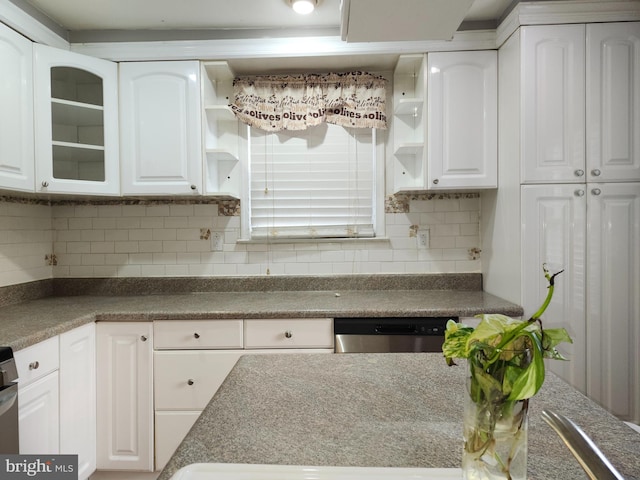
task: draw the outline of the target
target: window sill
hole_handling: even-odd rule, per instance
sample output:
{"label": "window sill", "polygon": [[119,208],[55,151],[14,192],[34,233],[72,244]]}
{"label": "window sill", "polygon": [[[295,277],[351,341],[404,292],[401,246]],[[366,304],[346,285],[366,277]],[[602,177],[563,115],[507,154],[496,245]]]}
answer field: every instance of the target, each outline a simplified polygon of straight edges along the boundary
{"label": "window sill", "polygon": [[271,238],[251,239],[238,239],[236,243],[241,244],[280,244],[303,243],[356,243],[360,244],[365,243],[389,243],[390,239],[387,237],[373,237],[351,238],[342,238],[338,237],[334,238],[283,238],[279,237],[277,238],[269,237]]}

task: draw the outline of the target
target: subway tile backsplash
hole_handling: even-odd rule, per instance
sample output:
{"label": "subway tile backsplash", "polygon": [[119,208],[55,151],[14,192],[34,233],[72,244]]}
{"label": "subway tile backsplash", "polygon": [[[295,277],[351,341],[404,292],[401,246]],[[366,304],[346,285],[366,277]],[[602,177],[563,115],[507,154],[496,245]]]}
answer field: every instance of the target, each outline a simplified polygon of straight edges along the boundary
{"label": "subway tile backsplash", "polygon": [[[236,202],[200,203],[161,201],[137,201],[82,203],[67,202],[50,205],[8,198],[0,199],[0,287],[49,278],[118,277],[297,275],[399,273],[455,273],[480,271],[479,194],[422,194],[389,196],[385,204],[386,239],[337,241],[313,241],[278,243],[240,243],[240,219]],[[429,247],[419,246],[418,237],[426,229],[429,235]]]}

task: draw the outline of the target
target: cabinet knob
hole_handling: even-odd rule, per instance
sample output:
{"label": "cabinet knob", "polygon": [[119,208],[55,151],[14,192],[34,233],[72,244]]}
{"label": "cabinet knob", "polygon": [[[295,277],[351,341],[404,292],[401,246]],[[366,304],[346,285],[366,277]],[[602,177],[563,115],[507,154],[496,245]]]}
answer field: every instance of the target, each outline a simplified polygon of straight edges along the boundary
{"label": "cabinet knob", "polygon": [[141,335],[140,339],[142,340],[140,341],[146,342],[148,338],[144,335]]}
{"label": "cabinet knob", "polygon": [[195,334],[194,332],[194,337],[195,339],[199,339],[200,337],[200,335],[196,332]]}
{"label": "cabinet knob", "polygon": [[433,184],[437,185],[439,183],[439,179],[434,179],[433,182]]}
{"label": "cabinet knob", "polygon": [[601,194],[602,192],[603,191],[598,188],[593,188],[595,189],[591,190],[591,195],[593,195],[597,196]]}
{"label": "cabinet knob", "polygon": [[284,334],[286,338],[292,338],[292,331],[288,330],[284,332]]}
{"label": "cabinet knob", "polygon": [[49,186],[49,182],[45,180],[41,182],[41,184],[43,188],[47,188]]}
{"label": "cabinet knob", "polygon": [[578,197],[581,197],[585,195],[585,194],[584,190],[580,189],[575,191],[575,195]]}
{"label": "cabinet knob", "polygon": [[31,362],[28,367],[30,371],[31,370],[35,370],[38,369],[40,365],[39,366],[39,361],[33,361],[35,362]]}
{"label": "cabinet knob", "polygon": [[601,171],[598,169],[593,169],[591,172],[592,175],[597,177],[601,175]]}
{"label": "cabinet knob", "polygon": [[578,169],[574,171],[575,176],[580,177],[584,176],[585,173],[584,170],[580,169]]}
{"label": "cabinet knob", "polygon": [[187,384],[190,386],[194,385],[194,380],[192,379],[188,379]]}
{"label": "cabinet knob", "polygon": [[190,186],[191,190],[195,191],[197,189],[196,185],[193,184]]}

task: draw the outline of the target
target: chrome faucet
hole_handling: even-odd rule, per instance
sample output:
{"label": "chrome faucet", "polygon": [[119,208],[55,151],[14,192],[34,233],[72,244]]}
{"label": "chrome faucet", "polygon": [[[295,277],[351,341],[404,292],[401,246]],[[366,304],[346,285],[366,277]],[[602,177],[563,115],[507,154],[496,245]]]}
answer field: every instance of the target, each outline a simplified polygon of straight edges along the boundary
{"label": "chrome faucet", "polygon": [[624,478],[615,468],[590,438],[584,432],[584,431],[568,418],[547,409],[542,412],[542,419],[553,428],[563,441],[578,461],[591,480],[624,480]]}

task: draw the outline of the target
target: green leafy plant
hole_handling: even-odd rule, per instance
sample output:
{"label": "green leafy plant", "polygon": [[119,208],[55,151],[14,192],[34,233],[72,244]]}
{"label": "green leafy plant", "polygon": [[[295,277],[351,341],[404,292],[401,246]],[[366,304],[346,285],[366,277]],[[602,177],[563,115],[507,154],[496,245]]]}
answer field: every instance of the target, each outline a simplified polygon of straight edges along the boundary
{"label": "green leafy plant", "polygon": [[542,269],[549,284],[547,296],[541,307],[527,320],[518,320],[504,315],[490,314],[479,315],[480,321],[475,328],[450,320],[447,325],[443,347],[443,354],[448,364],[453,365],[456,358],[467,359],[470,375],[468,387],[470,397],[474,404],[475,428],[465,430],[465,454],[472,455],[477,463],[488,455],[494,465],[498,465],[506,478],[511,479],[510,469],[516,450],[508,451],[507,458],[497,450],[495,430],[499,422],[502,433],[506,430],[516,436],[521,435],[521,427],[526,415],[529,399],[537,393],[543,384],[545,375],[544,358],[566,360],[555,347],[562,342],[573,343],[565,328],[544,329],[540,318],[553,297],[555,277],[561,273],[550,274],[545,265]]}

